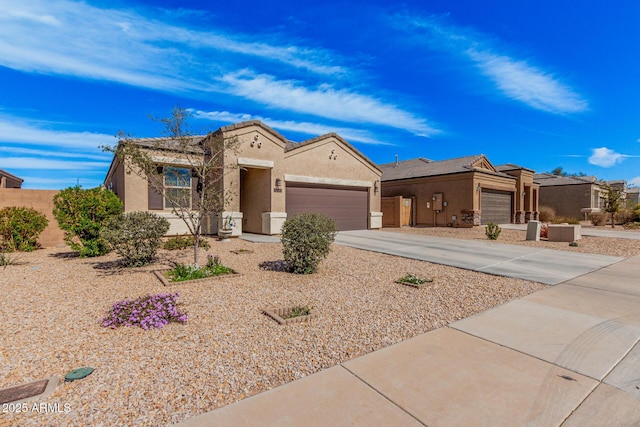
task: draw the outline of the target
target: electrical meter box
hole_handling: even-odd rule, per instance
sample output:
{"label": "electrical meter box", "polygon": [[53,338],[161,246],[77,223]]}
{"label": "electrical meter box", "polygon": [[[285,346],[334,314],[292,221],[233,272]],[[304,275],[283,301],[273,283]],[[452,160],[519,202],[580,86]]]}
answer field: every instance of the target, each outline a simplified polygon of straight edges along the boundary
{"label": "electrical meter box", "polygon": [[434,193],[432,198],[433,204],[433,209],[437,211],[442,211],[443,209],[443,193]]}

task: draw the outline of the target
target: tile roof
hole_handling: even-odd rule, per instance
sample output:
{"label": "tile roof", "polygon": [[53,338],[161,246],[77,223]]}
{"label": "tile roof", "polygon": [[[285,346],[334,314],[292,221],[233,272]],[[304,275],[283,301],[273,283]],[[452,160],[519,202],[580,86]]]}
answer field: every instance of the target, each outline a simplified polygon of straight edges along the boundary
{"label": "tile roof", "polygon": [[21,181],[19,182],[24,182],[24,180],[4,170],[0,169],[0,175],[17,180]]}
{"label": "tile roof", "polygon": [[518,165],[511,163],[506,163],[508,164],[504,164],[495,166],[495,170],[502,172],[509,170],[518,170],[523,169],[529,171],[534,172],[534,170]]}
{"label": "tile roof", "polygon": [[584,184],[601,184],[595,176],[560,176],[548,173],[543,173],[539,174],[534,174],[534,181],[539,183],[541,187],[548,186],[575,185]]}
{"label": "tile roof", "polygon": [[421,158],[412,159],[404,161],[387,163],[379,166],[383,173],[381,180],[386,181],[451,174],[467,172],[476,170],[481,172],[513,179],[516,179],[509,175],[491,170],[473,167],[473,164],[482,159],[486,159],[486,155],[481,154],[476,155],[437,161]]}
{"label": "tile roof", "polygon": [[[139,138],[131,139],[132,142],[139,146],[147,148],[158,149],[172,151],[178,151],[178,140],[174,138],[165,138],[159,137],[157,138]],[[200,152],[202,151],[199,144],[207,135],[195,135],[189,137],[190,143],[193,147],[195,152]]]}

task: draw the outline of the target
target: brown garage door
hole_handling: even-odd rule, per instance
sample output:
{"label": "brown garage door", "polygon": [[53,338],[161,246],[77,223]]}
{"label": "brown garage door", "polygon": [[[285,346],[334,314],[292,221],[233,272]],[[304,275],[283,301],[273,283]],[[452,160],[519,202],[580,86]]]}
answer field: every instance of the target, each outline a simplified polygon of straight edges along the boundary
{"label": "brown garage door", "polygon": [[314,212],[324,214],[335,220],[338,230],[350,230],[367,229],[368,205],[368,192],[366,188],[353,189],[320,187],[298,186],[287,184],[286,189],[286,210],[288,218],[297,213]]}
{"label": "brown garage door", "polygon": [[511,208],[512,199],[511,192],[507,192],[491,190],[482,190],[481,197],[481,224],[486,224],[490,222],[498,224],[511,223],[511,218],[512,206]]}

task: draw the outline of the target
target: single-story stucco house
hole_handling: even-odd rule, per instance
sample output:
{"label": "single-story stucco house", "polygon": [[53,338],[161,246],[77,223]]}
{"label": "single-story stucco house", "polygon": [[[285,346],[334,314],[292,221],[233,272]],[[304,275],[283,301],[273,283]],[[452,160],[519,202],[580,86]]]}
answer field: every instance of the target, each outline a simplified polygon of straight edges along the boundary
{"label": "single-story stucco house", "polygon": [[[245,232],[271,235],[279,234],[286,218],[300,212],[318,212],[333,217],[339,230],[382,228],[382,215],[380,208],[380,168],[336,133],[331,133],[298,143],[290,141],[276,131],[259,121],[248,121],[220,128],[211,135],[194,137],[194,148],[207,137],[237,138],[238,149],[224,151],[224,164],[235,166],[223,177],[221,190],[233,196],[224,211],[208,224],[205,234],[216,234],[222,218],[232,218],[234,225],[233,236]],[[169,234],[180,234],[186,232],[162,196],[149,187],[146,180],[134,174],[126,174],[122,161],[116,156],[113,160],[104,182],[105,186],[113,190],[123,202],[125,211],[149,210],[169,218],[172,226]],[[171,154],[171,140],[163,140],[163,153],[155,153],[153,158],[158,164],[160,173],[180,174],[183,187],[180,191],[193,192],[197,183],[175,153]],[[151,148],[157,145],[158,139],[140,139],[135,141],[139,146]],[[166,188],[173,188],[173,183],[166,181]]]}
{"label": "single-story stucco house", "polygon": [[582,218],[590,213],[599,212],[603,205],[603,199],[605,191],[603,182],[597,180],[596,176],[560,176],[548,173],[543,173],[534,175],[534,180],[540,184],[540,205],[553,208],[558,216],[580,218]]}
{"label": "single-story stucco house", "polygon": [[626,199],[629,207],[634,207],[640,203],[640,187],[628,187],[626,190]]}
{"label": "single-story stucco house", "polygon": [[0,188],[21,188],[22,184],[24,180],[1,169],[0,170]]}
{"label": "single-story stucco house", "polygon": [[[524,223],[538,217],[538,186],[533,180],[534,171],[520,166],[509,164],[494,167],[484,154],[438,161],[421,158],[395,162],[379,165],[382,172],[383,219],[385,226],[420,225],[431,226],[472,226],[492,223]],[[411,214],[398,212],[399,206],[404,207],[412,206]]]}

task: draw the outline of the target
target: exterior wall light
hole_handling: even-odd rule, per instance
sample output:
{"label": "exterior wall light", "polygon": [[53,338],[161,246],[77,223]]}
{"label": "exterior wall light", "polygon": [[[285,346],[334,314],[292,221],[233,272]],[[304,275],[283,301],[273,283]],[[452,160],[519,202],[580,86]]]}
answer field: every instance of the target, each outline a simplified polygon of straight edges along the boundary
{"label": "exterior wall light", "polygon": [[377,193],[379,190],[379,181],[377,180],[375,181],[374,182],[374,193]]}
{"label": "exterior wall light", "polygon": [[282,184],[282,180],[279,178],[278,177],[275,181],[275,184],[276,188],[281,188]]}

